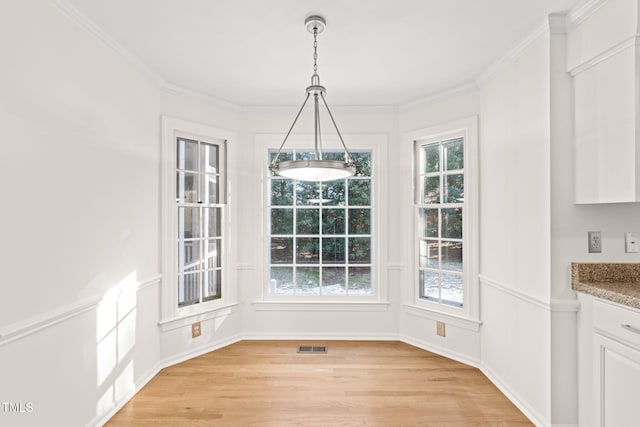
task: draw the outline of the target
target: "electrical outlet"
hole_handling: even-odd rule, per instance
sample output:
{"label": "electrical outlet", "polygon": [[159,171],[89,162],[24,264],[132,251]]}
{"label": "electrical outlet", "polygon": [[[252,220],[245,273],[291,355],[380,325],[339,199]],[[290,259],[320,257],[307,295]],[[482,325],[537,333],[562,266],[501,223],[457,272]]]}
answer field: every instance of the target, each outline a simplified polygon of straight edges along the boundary
{"label": "electrical outlet", "polygon": [[443,337],[447,336],[446,335],[446,324],[443,322],[437,321],[436,323],[437,335]]}
{"label": "electrical outlet", "polygon": [[640,250],[639,236],[638,233],[625,233],[625,251],[628,253],[638,253]]}
{"label": "electrical outlet", "polygon": [[197,322],[192,324],[192,338],[195,338],[201,336],[201,322]]}
{"label": "electrical outlet", "polygon": [[602,253],[602,247],[601,232],[597,231],[588,232],[588,253]]}

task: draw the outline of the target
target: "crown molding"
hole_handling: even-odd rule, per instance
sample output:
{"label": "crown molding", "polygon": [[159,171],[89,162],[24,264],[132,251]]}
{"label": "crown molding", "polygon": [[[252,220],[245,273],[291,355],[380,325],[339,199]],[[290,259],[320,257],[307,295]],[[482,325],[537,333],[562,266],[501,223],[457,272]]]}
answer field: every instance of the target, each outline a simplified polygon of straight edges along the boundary
{"label": "crown molding", "polygon": [[468,82],[456,87],[445,90],[407,103],[401,104],[398,106],[398,110],[402,112],[413,109],[432,104],[440,100],[447,98],[451,96],[473,91],[480,89],[475,81]]}
{"label": "crown molding", "polygon": [[98,38],[103,43],[108,47],[112,49],[142,74],[147,79],[158,86],[162,86],[166,83],[162,77],[150,69],[147,65],[131,52],[125,48],[103,30],[94,22],[83,14],[74,6],[66,0],[49,0],[50,3],[64,15],[81,28]]}
{"label": "crown molding", "polygon": [[178,85],[164,81],[160,86],[160,87],[164,92],[187,96],[215,106],[223,108],[236,112],[243,110],[241,106],[228,101],[213,97],[194,90],[188,89]]}
{"label": "crown molding", "polygon": [[567,31],[569,32],[579,25],[587,19],[608,2],[608,0],[584,0],[582,3],[574,7],[567,15],[566,19]]}
{"label": "crown molding", "polygon": [[544,19],[546,20],[520,42],[499,59],[491,65],[475,79],[477,85],[482,86],[491,80],[501,71],[516,60],[532,45],[542,36],[550,32],[550,24],[548,19]]}

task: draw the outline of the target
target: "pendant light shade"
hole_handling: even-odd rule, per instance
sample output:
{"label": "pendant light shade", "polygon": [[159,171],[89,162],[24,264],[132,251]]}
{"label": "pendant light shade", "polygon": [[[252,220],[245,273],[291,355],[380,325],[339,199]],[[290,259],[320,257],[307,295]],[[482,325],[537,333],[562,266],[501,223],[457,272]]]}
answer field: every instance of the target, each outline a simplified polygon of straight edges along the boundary
{"label": "pendant light shade", "polygon": [[[283,141],[269,168],[276,175],[303,181],[327,181],[346,178],[355,175],[355,168],[354,163],[328,106],[325,99],[326,89],[320,85],[320,79],[317,73],[317,35],[324,31],[326,22],[322,16],[313,15],[305,19],[305,25],[307,29],[314,37],[314,57],[313,73],[311,79],[311,85],[306,88],[306,97],[301,107]],[[314,159],[294,160],[278,162],[280,154],[299,117],[308,101],[313,96],[314,112]],[[326,109],[344,149],[344,162],[336,160],[322,160],[322,138],[320,124],[320,99]]]}

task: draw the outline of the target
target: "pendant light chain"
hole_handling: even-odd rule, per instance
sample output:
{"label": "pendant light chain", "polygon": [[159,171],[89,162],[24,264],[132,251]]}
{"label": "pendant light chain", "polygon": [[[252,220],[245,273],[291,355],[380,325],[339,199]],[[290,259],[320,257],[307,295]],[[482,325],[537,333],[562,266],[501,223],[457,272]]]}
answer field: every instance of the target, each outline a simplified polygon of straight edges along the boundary
{"label": "pendant light chain", "polygon": [[313,70],[315,75],[316,74],[317,75],[317,28],[314,28],[313,37],[314,35],[314,44],[313,42],[314,52],[313,57],[314,61]]}

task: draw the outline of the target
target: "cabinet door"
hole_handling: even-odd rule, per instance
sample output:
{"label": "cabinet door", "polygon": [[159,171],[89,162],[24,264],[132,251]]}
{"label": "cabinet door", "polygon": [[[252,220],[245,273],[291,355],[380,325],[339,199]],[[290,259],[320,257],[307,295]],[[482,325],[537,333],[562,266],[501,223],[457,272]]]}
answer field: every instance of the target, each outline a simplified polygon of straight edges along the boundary
{"label": "cabinet door", "polygon": [[597,396],[596,414],[602,427],[636,427],[640,425],[640,406],[639,402],[640,390],[640,351],[598,334],[595,334],[594,341],[596,352],[594,360],[597,365],[595,370],[596,374],[595,380]]}

